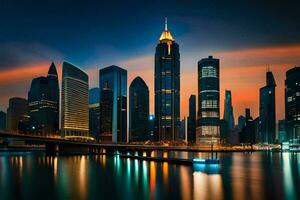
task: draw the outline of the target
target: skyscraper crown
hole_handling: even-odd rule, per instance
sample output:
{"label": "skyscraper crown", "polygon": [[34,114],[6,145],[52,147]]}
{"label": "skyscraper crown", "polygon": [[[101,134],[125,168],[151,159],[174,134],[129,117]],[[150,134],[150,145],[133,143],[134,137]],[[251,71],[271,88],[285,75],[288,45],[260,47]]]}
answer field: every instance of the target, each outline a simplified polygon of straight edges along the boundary
{"label": "skyscraper crown", "polygon": [[167,24],[167,18],[165,18],[165,26],[164,30],[161,35],[159,40],[161,41],[159,42],[170,41],[174,41],[173,37],[172,37],[171,33],[168,29]]}
{"label": "skyscraper crown", "polygon": [[48,76],[56,76],[57,78],[57,71],[54,63],[52,62],[51,64],[48,72]]}

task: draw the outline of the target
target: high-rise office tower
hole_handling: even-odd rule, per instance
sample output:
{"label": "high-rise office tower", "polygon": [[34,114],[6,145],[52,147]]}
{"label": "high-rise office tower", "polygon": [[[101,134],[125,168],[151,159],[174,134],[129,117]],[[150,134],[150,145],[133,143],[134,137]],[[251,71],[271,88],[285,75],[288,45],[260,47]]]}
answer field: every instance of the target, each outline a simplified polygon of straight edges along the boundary
{"label": "high-rise office tower", "polygon": [[294,67],[286,72],[285,89],[285,115],[286,125],[287,139],[291,142],[296,143],[296,142],[300,143],[300,67]]}
{"label": "high-rise office tower", "polygon": [[132,82],[130,85],[129,90],[129,127],[130,141],[144,141],[148,139],[149,137],[149,91],[148,87],[144,81],[141,77],[136,77]]}
{"label": "high-rise office tower", "polygon": [[187,137],[187,141],[190,143],[194,143],[196,139],[196,95],[190,95],[189,102],[189,113],[188,120]]}
{"label": "high-rise office tower", "polygon": [[238,129],[241,130],[242,130],[242,129],[245,125],[246,118],[244,117],[246,116],[240,115],[238,118]]}
{"label": "high-rise office tower", "polygon": [[[126,70],[114,65],[107,67],[99,70],[99,87],[101,92],[100,95],[100,99],[104,99],[101,95],[104,88],[108,88],[112,90],[112,102],[111,100],[112,105],[111,132],[112,136],[110,140],[113,142],[127,142],[127,70]],[[103,118],[101,113],[100,120],[101,127],[103,122],[102,123]],[[102,111],[102,105],[100,102],[100,108]]]}
{"label": "high-rise office tower", "polygon": [[230,90],[226,90],[225,92],[224,109],[224,115],[223,117],[227,124],[228,131],[230,131],[234,129],[234,117],[233,113],[232,98],[231,92]]}
{"label": "high-rise office tower", "polygon": [[28,122],[29,117],[28,114],[28,102],[26,99],[18,97],[14,97],[9,99],[9,106],[7,110],[7,130],[11,132],[19,132],[19,129],[20,123],[24,123]]}
{"label": "high-rise office tower", "polygon": [[108,81],[106,81],[104,86],[101,90],[100,95],[100,133],[98,137],[96,137],[97,139],[98,140],[102,142],[112,142],[112,134],[113,112],[113,104],[114,106],[113,99],[114,95],[113,92],[108,83]]}
{"label": "high-rise office tower", "polygon": [[274,77],[271,71],[266,72],[266,86],[260,88],[260,92],[259,121],[259,139],[256,140],[260,142],[271,144],[275,142],[276,128],[276,116],[275,95],[275,89],[276,85]]}
{"label": "high-rise office tower", "polygon": [[30,90],[28,94],[28,98],[29,116],[30,116],[29,123],[29,133],[36,135],[48,136],[58,134],[59,128],[59,88],[58,77],[55,65],[53,62],[50,66],[47,77],[39,77],[32,80],[31,86]]}
{"label": "high-rise office tower", "polygon": [[160,37],[159,42],[156,47],[155,58],[155,125],[156,133],[161,141],[174,141],[178,138],[180,122],[180,62],[179,45],[176,43],[167,27],[167,21],[165,24],[165,28]]}
{"label": "high-rise office tower", "polygon": [[100,133],[100,106],[99,102],[100,100],[99,98],[100,92],[99,88],[93,88],[89,90],[89,130],[90,136],[92,136],[96,138],[98,138]]}
{"label": "high-rise office tower", "polygon": [[61,120],[62,136],[66,138],[75,139],[89,139],[89,104],[88,93],[89,89],[88,75],[77,67],[67,62],[63,62],[62,82],[61,103],[62,108],[61,111]]}
{"label": "high-rise office tower", "polygon": [[0,130],[6,130],[6,113],[2,111],[0,111]]}
{"label": "high-rise office tower", "polygon": [[201,59],[198,63],[198,121],[196,133],[196,143],[201,144],[208,144],[219,143],[220,139],[220,128],[219,123],[220,119],[219,96],[219,59],[213,58],[212,56],[208,56],[210,57]]}

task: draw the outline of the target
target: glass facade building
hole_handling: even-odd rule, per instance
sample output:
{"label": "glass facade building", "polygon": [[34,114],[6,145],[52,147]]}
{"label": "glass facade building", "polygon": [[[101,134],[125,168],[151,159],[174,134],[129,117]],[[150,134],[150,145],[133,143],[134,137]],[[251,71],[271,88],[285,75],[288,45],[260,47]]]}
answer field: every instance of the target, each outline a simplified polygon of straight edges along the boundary
{"label": "glass facade building", "polygon": [[212,144],[220,142],[220,129],[219,122],[220,118],[219,97],[219,89],[220,85],[219,80],[219,59],[213,58],[212,56],[208,56],[210,57],[201,59],[198,63],[198,121],[196,133],[196,144]]}
{"label": "glass facade building", "polygon": [[300,67],[294,67],[286,72],[285,89],[285,113],[286,127],[287,139],[291,142],[296,143],[300,143]]}
{"label": "glass facade building", "polygon": [[129,126],[130,142],[139,141],[144,141],[148,139],[149,137],[149,120],[148,122],[149,114],[149,91],[148,87],[144,81],[141,77],[136,77],[132,82],[130,85],[129,90]]}
{"label": "glass facade building", "polygon": [[275,142],[276,130],[276,116],[275,95],[275,89],[276,85],[274,77],[271,71],[266,72],[266,86],[260,88],[260,94],[259,115],[259,132],[258,137],[260,138],[256,138],[256,141],[259,142],[263,143],[272,144]]}
{"label": "glass facade building", "polygon": [[180,118],[180,62],[179,45],[176,43],[167,27],[167,22],[165,28],[162,34],[156,47],[155,58],[155,114],[155,129],[160,141],[173,141],[177,140],[179,136]]}
{"label": "glass facade building", "polygon": [[63,62],[62,84],[61,103],[62,108],[61,111],[61,116],[62,136],[66,138],[75,139],[89,139],[89,100],[88,95],[89,89],[88,75],[77,67],[67,62]]}
{"label": "glass facade building", "polygon": [[31,85],[30,90],[28,94],[28,99],[29,115],[30,117],[29,122],[29,133],[34,135],[49,136],[53,135],[58,134],[59,128],[59,88],[58,77],[55,65],[52,63],[49,69],[47,77],[40,77],[33,79]]}
{"label": "glass facade building", "polygon": [[[112,95],[112,107],[111,130],[112,135],[110,140],[113,142],[127,142],[127,70],[126,70],[114,65],[107,67],[99,70],[99,84],[100,92],[100,99],[104,99],[101,95],[103,89],[107,86],[111,89]],[[102,127],[102,113],[100,117],[100,123]],[[100,107],[102,111],[102,105],[100,102]],[[103,134],[103,130],[101,130],[101,134]]]}

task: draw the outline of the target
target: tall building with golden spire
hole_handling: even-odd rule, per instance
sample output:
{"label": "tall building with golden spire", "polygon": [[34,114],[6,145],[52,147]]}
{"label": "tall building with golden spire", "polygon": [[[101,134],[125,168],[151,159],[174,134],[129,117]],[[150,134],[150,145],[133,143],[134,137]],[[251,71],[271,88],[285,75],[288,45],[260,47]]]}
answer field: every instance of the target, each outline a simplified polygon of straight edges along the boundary
{"label": "tall building with golden spire", "polygon": [[174,141],[178,139],[179,130],[180,122],[180,62],[179,45],[175,41],[171,33],[168,29],[167,22],[166,18],[164,30],[161,35],[158,43],[156,47],[155,60],[155,128],[157,136],[160,141]]}

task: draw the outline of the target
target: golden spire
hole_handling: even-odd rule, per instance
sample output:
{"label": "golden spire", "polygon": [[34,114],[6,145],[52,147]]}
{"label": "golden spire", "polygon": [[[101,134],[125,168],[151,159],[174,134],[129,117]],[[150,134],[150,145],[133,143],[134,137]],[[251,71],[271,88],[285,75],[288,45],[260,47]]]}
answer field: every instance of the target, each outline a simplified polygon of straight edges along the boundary
{"label": "golden spire", "polygon": [[169,30],[168,31],[167,22],[167,16],[165,19],[165,25],[164,30],[161,35],[159,40],[162,42],[163,41],[174,41],[174,40]]}

